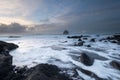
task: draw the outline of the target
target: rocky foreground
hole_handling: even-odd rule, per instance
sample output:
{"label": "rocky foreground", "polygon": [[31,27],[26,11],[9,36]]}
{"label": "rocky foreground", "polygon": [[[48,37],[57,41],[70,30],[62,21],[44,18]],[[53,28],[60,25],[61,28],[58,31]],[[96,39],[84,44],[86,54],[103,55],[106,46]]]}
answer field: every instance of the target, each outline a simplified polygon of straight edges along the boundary
{"label": "rocky foreground", "polygon": [[12,65],[12,58],[13,58],[9,53],[9,51],[13,50],[17,48],[18,48],[18,46],[12,43],[8,43],[1,41],[0,42],[0,80],[73,80],[71,79],[66,75],[62,73],[60,73],[61,71],[58,67],[54,65],[44,64],[40,64],[36,66],[31,68],[27,68],[27,66],[25,66],[21,68],[22,67],[17,67],[14,65]]}
{"label": "rocky foreground", "polygon": [[[120,69],[120,54],[118,53],[120,48],[120,35],[118,34],[116,35],[109,35],[102,37],[98,35],[94,36],[88,35],[86,35],[68,36],[67,39],[60,38],[56,39],[58,37],[56,37],[52,39],[47,36],[48,37],[47,39],[39,38],[31,38],[26,40],[26,37],[22,42],[19,38],[17,42],[20,48],[16,45],[11,43],[5,43],[7,42],[0,41],[0,80],[120,80],[120,75],[119,77]],[[30,65],[35,64],[36,66],[29,68],[28,69],[29,65],[22,67],[18,67],[17,63],[18,63],[19,64],[23,62],[22,66],[23,65],[27,65],[24,63],[29,63],[31,60]],[[18,55],[16,56],[11,54],[10,56],[9,51],[16,49],[16,47],[18,51],[13,54]],[[15,58],[13,64],[15,61],[17,62],[15,65],[12,65],[13,58],[12,56],[16,57]],[[29,52],[24,53],[24,51],[24,50]],[[23,52],[20,53],[19,51],[23,51]],[[46,41],[48,43],[45,45]],[[25,57],[26,58],[21,58],[21,57]],[[20,60],[19,63],[17,60]],[[44,63],[45,64],[40,64],[40,63]],[[24,49],[19,49],[21,48],[23,48]],[[35,44],[38,43],[40,44]]]}

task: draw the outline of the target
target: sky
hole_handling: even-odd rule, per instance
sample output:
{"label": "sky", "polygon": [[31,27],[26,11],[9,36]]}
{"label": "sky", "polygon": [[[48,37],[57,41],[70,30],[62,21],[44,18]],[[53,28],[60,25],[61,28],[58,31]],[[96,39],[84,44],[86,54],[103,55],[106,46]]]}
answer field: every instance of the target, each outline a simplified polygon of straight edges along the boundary
{"label": "sky", "polygon": [[71,34],[74,33],[99,33],[120,33],[120,0],[0,0],[0,34],[62,34],[64,30],[68,30]]}

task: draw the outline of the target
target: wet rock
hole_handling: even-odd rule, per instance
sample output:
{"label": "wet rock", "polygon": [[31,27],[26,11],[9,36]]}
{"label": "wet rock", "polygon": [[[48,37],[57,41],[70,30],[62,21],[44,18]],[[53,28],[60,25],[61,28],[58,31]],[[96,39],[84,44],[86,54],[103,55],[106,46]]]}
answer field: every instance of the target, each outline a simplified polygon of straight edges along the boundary
{"label": "wet rock", "polygon": [[83,37],[83,40],[87,40],[88,38],[87,37]]}
{"label": "wet rock", "polygon": [[10,36],[7,38],[20,38],[22,36]]}
{"label": "wet rock", "polygon": [[[0,80],[11,80],[11,79],[8,79],[9,75],[12,75],[12,72],[15,73],[13,71],[14,66],[12,66],[12,56],[9,53],[10,50],[16,49],[18,46],[14,44],[11,43],[6,43],[6,42],[0,41]],[[13,79],[12,80],[13,80]]]}
{"label": "wet rock", "polygon": [[70,36],[66,37],[69,38],[78,39],[84,37],[81,35],[79,36]]}
{"label": "wet rock", "polygon": [[105,39],[109,40],[113,40],[114,38],[115,37],[109,36]]}
{"label": "wet rock", "polygon": [[113,40],[114,41],[109,41],[112,43],[117,43],[117,41]]}
{"label": "wet rock", "polygon": [[108,42],[106,39],[104,42]]}
{"label": "wet rock", "polygon": [[24,80],[25,78],[25,73],[28,69],[27,66],[23,66],[25,67],[14,67],[14,69],[10,72],[8,74],[4,79],[5,80]]}
{"label": "wet rock", "polygon": [[18,73],[22,74],[29,69],[27,68],[29,67],[25,66],[23,67],[15,67],[14,70],[17,74]]}
{"label": "wet rock", "polygon": [[115,43],[119,45],[120,43],[120,34],[116,34],[112,36],[108,36],[105,40],[107,40],[111,42],[111,43]]}
{"label": "wet rock", "polygon": [[85,41],[81,41],[79,42],[74,44],[74,46],[83,46],[84,42]]}
{"label": "wet rock", "polygon": [[91,45],[87,45],[87,47],[91,47]]}
{"label": "wet rock", "polygon": [[79,37],[78,41],[82,41],[81,37],[80,39]]}
{"label": "wet rock", "polygon": [[83,46],[84,42],[85,41],[80,41],[78,44],[78,46]]}
{"label": "wet rock", "polygon": [[95,42],[95,38],[93,38],[89,41],[91,42]]}
{"label": "wet rock", "polygon": [[94,61],[94,59],[90,58],[87,54],[83,53],[82,53],[80,57],[80,60],[84,65],[89,66],[93,65]]}
{"label": "wet rock", "polygon": [[102,40],[103,39],[98,40],[101,42]]}
{"label": "wet rock", "polygon": [[0,52],[4,52],[5,50],[9,50],[10,51],[17,48],[19,47],[15,44],[11,43],[7,43],[3,41],[0,41]]}
{"label": "wet rock", "polygon": [[118,41],[120,41],[120,34],[115,34],[117,35],[112,35],[114,36],[112,37]]}
{"label": "wet rock", "polygon": [[44,64],[40,64],[30,69],[25,73],[26,77],[24,80],[73,80],[68,78],[68,77],[61,73],[59,72],[61,71],[58,67],[54,65]]}
{"label": "wet rock", "polygon": [[116,61],[112,61],[111,60],[110,65],[116,69],[120,70],[120,63]]}
{"label": "wet rock", "polygon": [[12,56],[6,56],[2,54],[0,54],[0,78],[1,80],[7,76],[10,71],[12,71],[13,68],[12,63]]}
{"label": "wet rock", "polygon": [[108,41],[104,38],[103,38],[99,40],[101,42],[105,40]]}

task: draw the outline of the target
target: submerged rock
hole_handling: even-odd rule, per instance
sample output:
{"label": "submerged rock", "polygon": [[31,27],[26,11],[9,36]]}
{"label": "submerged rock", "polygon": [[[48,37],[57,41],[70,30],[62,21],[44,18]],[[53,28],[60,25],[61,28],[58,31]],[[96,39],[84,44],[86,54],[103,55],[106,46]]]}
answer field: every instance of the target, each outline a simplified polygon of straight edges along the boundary
{"label": "submerged rock", "polygon": [[[13,74],[12,73],[15,73],[13,71],[14,66],[12,65],[12,56],[9,53],[10,50],[16,49],[18,46],[12,43],[7,43],[2,41],[0,41],[0,80],[11,80],[11,79],[8,79],[8,76]],[[13,79],[12,80],[13,80]]]}
{"label": "submerged rock", "polygon": [[79,35],[81,36],[70,36],[66,37],[69,38],[78,39],[83,37],[83,35]]}
{"label": "submerged rock", "polygon": [[120,34],[116,34],[112,36],[108,36],[108,37],[104,39],[110,41],[111,43],[115,43],[119,45],[120,45]]}

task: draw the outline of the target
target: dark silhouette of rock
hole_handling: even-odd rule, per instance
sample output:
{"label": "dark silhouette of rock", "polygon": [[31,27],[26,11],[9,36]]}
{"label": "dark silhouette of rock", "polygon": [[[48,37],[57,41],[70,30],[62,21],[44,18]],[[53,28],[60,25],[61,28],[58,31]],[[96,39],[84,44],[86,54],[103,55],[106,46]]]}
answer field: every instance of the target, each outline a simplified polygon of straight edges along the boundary
{"label": "dark silhouette of rock", "polygon": [[15,44],[11,43],[7,43],[3,41],[0,41],[0,52],[5,52],[3,51],[10,50],[8,51],[15,49],[19,47]]}
{"label": "dark silhouette of rock", "polygon": [[78,41],[78,46],[83,46],[84,42],[85,41],[80,41],[79,43]]}
{"label": "dark silhouette of rock", "polygon": [[116,69],[120,70],[120,63],[116,61],[112,61],[111,60],[110,65]]}
{"label": "dark silhouette of rock", "polygon": [[91,42],[95,42],[95,39],[93,38],[89,41]]}
{"label": "dark silhouette of rock", "polygon": [[10,36],[7,38],[20,38],[20,36]]}
{"label": "dark silhouette of rock", "polygon": [[112,37],[118,41],[120,41],[120,34],[115,34],[117,35],[112,35],[114,36]]}
{"label": "dark silhouette of rock", "polygon": [[68,35],[69,33],[68,29],[67,31],[66,29],[63,33],[64,35]]}
{"label": "dark silhouette of rock", "polygon": [[84,42],[85,41],[81,41],[79,42],[74,44],[74,46],[83,46]]}
{"label": "dark silhouette of rock", "polygon": [[80,57],[80,61],[85,65],[87,66],[91,66],[94,62],[94,59],[90,58],[87,54],[83,53],[82,53]]}
{"label": "dark silhouette of rock", "polygon": [[12,63],[12,56],[6,56],[2,54],[0,54],[0,78],[1,80],[8,75],[9,72],[12,71],[13,68]]}
{"label": "dark silhouette of rock", "polygon": [[40,64],[28,70],[25,74],[26,75],[27,75],[25,79],[23,80],[73,80],[71,79],[70,79],[66,76],[63,74],[58,73],[61,71],[58,67],[54,65],[44,64]]}
{"label": "dark silhouette of rock", "polygon": [[87,37],[83,37],[83,40],[87,40],[88,38]]}
{"label": "dark silhouette of rock", "polygon": [[78,41],[82,41],[81,37],[80,39],[79,37]]}
{"label": "dark silhouette of rock", "polygon": [[78,36],[69,36],[66,38],[78,39],[79,39],[83,37],[82,35]]}
{"label": "dark silhouette of rock", "polygon": [[91,45],[87,45],[87,47],[91,47]]}
{"label": "dark silhouette of rock", "polygon": [[0,80],[9,80],[11,79],[7,79],[10,73],[11,74],[13,71],[14,66],[12,66],[12,57],[9,53],[9,51],[10,51],[17,48],[18,46],[14,44],[10,43],[5,43],[7,42],[0,41]]}
{"label": "dark silhouette of rock", "polygon": [[112,43],[117,43],[117,41],[113,40],[114,41],[109,41]]}

